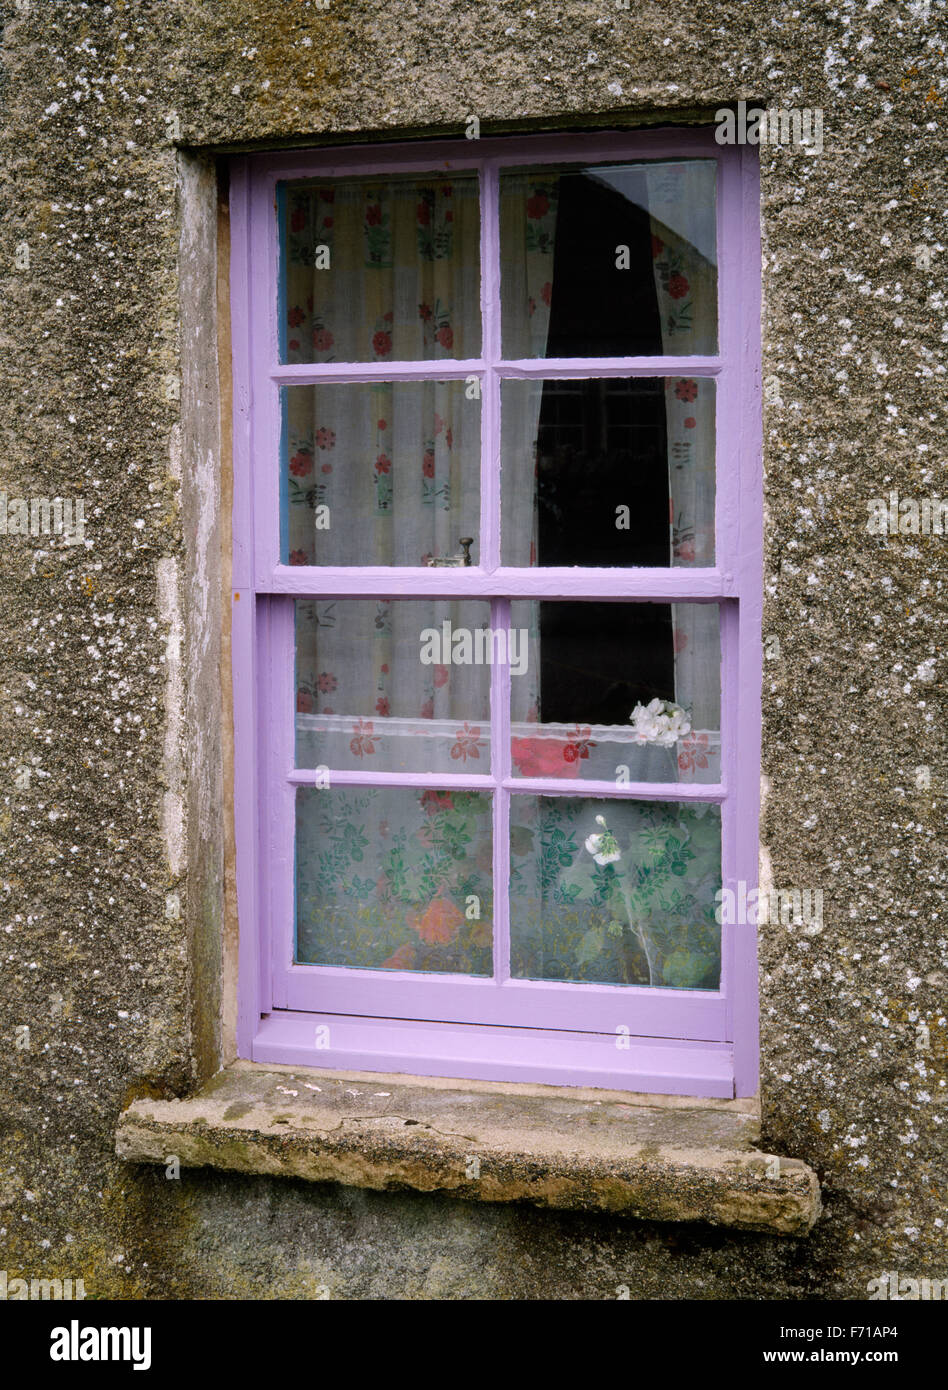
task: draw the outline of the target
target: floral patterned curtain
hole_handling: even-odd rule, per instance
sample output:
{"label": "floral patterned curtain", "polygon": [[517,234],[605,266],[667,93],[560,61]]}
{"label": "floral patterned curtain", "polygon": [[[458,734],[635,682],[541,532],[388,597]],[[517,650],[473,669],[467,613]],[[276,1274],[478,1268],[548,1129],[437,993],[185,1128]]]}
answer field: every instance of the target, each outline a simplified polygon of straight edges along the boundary
{"label": "floral patterned curtain", "polygon": [[[652,236],[653,267],[660,312],[663,350],[666,355],[699,355],[715,351],[717,330],[716,298],[717,292],[713,196],[714,164],[709,161],[684,161],[653,166],[646,175]],[[712,378],[666,378],[666,415],[668,459],[670,547],[674,566],[707,567],[714,566],[715,398]],[[693,732],[679,750],[679,779],[717,781],[720,777],[719,722],[720,652],[717,605],[673,605],[676,702],[690,712]]]}
{"label": "floral patterned curtain", "polygon": [[[502,280],[504,304],[503,355],[513,359],[533,359],[545,357],[553,292],[553,271],[559,178],[526,173],[508,175],[502,183],[501,212]],[[533,461],[532,475],[524,475],[531,483],[536,476],[539,425],[544,383],[540,381],[518,382],[516,392],[505,389],[503,399],[502,468],[516,459]],[[512,626],[529,632],[527,673],[511,680],[511,718],[513,725],[534,724],[538,719],[540,662],[536,604],[514,604],[511,615]],[[503,527],[506,535],[529,539],[529,565],[536,565],[538,520],[534,486],[521,486],[503,489]]]}
{"label": "floral patterned curtain", "polygon": [[[511,813],[511,964],[514,975],[531,978],[713,987],[718,965],[712,894],[720,875],[720,828],[716,807],[513,796]],[[342,181],[291,190],[287,206],[285,358],[291,362],[446,360],[479,354],[479,212],[475,180]],[[488,796],[476,793],[350,788],[299,793],[297,841],[298,959],[326,964],[472,973],[490,972],[492,847]],[[412,565],[457,554],[461,535],[473,536],[479,559],[480,405],[459,381],[289,387],[285,393],[284,440],[287,558],[291,564]],[[490,765],[489,667],[419,660],[420,632],[488,627],[486,604],[379,600],[297,603],[297,759],[300,765],[424,771],[486,771]],[[558,180],[534,173],[507,177],[500,210],[505,299],[505,357],[544,357],[553,301]],[[649,185],[656,283],[667,353],[693,352],[714,319],[714,270],[689,235],[689,178],[664,165]],[[705,381],[670,380],[667,395],[671,552],[675,564],[713,564],[713,533],[704,523],[713,494],[713,399]],[[708,681],[717,682],[717,609],[677,605],[674,612],[676,699],[692,711],[695,736],[676,753],[681,780],[716,778],[715,751],[708,747]],[[631,726],[615,747],[564,729],[553,766],[519,766],[523,774],[587,775],[625,761],[633,778],[674,777],[675,749],[637,743]],[[530,631],[525,674],[511,678],[514,737],[542,720],[536,605],[514,605],[513,623]],[[531,382],[504,410],[504,456],[535,459],[543,384]],[[504,496],[504,525],[532,538],[529,563],[536,563],[535,490],[528,485]]]}
{"label": "floral patterned curtain", "polygon": [[[286,209],[286,361],[451,361],[480,355],[480,218],[476,179],[463,178],[342,183],[291,190]],[[286,391],[284,442],[288,561],[292,564],[416,565],[459,554],[461,536],[473,537],[472,559],[479,560],[480,401],[463,380],[293,387]],[[297,844],[298,959],[331,964],[481,973],[490,970],[492,871],[490,799],[482,794],[392,789],[344,789],[299,797]],[[375,770],[486,772],[490,767],[489,666],[420,659],[422,633],[488,628],[487,603],[371,600],[297,604],[297,755],[300,765]],[[528,309],[530,332],[519,350],[525,357],[546,340],[556,202],[525,188],[519,214],[530,199],[532,234],[507,264]],[[525,448],[536,440],[538,397],[518,421]],[[533,526],[532,498],[511,524]],[[537,672],[535,651],[528,654],[528,670]]]}
{"label": "floral patterned curtain", "polygon": [[[476,179],[452,181],[386,180],[379,184],[350,181],[290,192],[286,215],[286,361],[291,362],[447,361],[480,353],[480,218]],[[429,556],[457,554],[460,534],[477,537],[479,522],[480,409],[462,382],[423,382],[289,388],[285,391],[289,562],[295,564],[421,564]],[[359,537],[359,550],[353,553],[353,534]]]}
{"label": "floral patterned curtain", "polygon": [[[451,360],[480,353],[480,213],[476,178],[349,180],[322,186],[292,186],[286,210],[286,359],[291,362]],[[284,453],[287,471],[288,557],[290,564],[399,566],[460,553],[460,536],[479,537],[480,402],[461,381],[375,382],[287,389]],[[487,683],[478,669],[419,660],[422,630],[486,624],[487,605],[428,601],[308,603],[297,609],[297,727],[310,757],[333,765],[433,771],[453,737],[441,721],[459,724],[465,763],[483,766],[489,757]]]}

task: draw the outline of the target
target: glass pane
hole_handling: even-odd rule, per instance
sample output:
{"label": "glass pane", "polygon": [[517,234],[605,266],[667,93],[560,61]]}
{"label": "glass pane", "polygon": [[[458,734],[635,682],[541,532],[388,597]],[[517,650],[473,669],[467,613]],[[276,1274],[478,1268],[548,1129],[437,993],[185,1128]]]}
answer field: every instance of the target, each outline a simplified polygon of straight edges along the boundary
{"label": "glass pane", "polygon": [[485,794],[402,788],[298,789],[296,808],[297,963],[371,968],[490,975],[492,968],[492,860],[491,797]]}
{"label": "glass pane", "polygon": [[490,603],[474,600],[296,600],[296,766],[383,771],[490,773],[490,663],[495,651],[489,639]]}
{"label": "glass pane", "polygon": [[474,538],[471,563],[478,564],[480,513],[480,401],[469,398],[465,382],[417,382],[283,387],[284,413],[281,474],[282,562],[296,565],[359,566],[420,566],[435,558],[463,556],[460,538]]}
{"label": "glass pane", "polygon": [[712,378],[671,377],[654,379],[505,380],[502,387],[502,557],[508,566],[689,567],[713,566],[715,551],[715,384]]}
{"label": "glass pane", "polygon": [[512,776],[628,782],[720,782],[721,769],[721,656],[719,605],[542,601],[515,601],[511,606],[511,626],[519,635],[523,678],[511,681],[511,750]]}
{"label": "glass pane", "polygon": [[514,796],[511,808],[511,963],[513,977],[560,981],[715,990],[720,982],[720,929],[715,916],[721,884],[721,810],[715,805]]}
{"label": "glass pane", "polygon": [[513,776],[627,782],[720,782],[721,647],[718,605],[537,601],[515,601],[511,606],[511,626],[518,634],[523,680],[511,680],[511,755]]}
{"label": "glass pane", "polygon": [[290,182],[279,186],[281,225],[281,360],[289,362],[400,361],[476,357],[480,355],[480,218],[477,176],[381,177]]}
{"label": "glass pane", "polygon": [[546,166],[501,173],[501,279],[503,351],[505,358],[714,354],[717,350],[717,268],[715,191],[716,161],[699,160],[564,168]]}

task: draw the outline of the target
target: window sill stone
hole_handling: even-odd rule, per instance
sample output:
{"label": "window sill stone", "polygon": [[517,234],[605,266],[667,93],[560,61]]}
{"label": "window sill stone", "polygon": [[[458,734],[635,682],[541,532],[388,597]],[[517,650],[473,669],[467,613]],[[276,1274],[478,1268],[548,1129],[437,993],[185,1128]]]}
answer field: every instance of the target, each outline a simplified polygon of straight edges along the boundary
{"label": "window sill stone", "polygon": [[120,1115],[115,1150],[125,1161],[166,1165],[175,1154],[181,1165],[339,1183],[382,1191],[411,1189],[478,1201],[526,1201],[541,1206],[583,1211],[602,1210],[651,1221],[678,1222],[700,1221],[742,1230],[799,1236],[807,1235],[821,1211],[817,1175],[802,1161],[764,1154],[753,1146],[760,1132],[756,1102],[694,1100],[603,1091],[339,1072],[237,1061],[186,1100],[136,1100]]}

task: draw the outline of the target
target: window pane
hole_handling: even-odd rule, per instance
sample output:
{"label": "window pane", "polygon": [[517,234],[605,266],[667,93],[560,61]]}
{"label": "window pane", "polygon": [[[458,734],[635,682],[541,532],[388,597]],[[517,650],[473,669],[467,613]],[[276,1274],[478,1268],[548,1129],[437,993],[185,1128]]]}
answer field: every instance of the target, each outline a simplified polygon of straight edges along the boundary
{"label": "window pane", "polygon": [[490,773],[490,645],[485,639],[490,620],[490,605],[482,600],[296,600],[296,766],[385,771]]}
{"label": "window pane", "polygon": [[511,627],[517,631],[523,676],[511,681],[512,712],[511,755],[513,776],[628,782],[720,782],[721,655],[719,605],[543,601],[515,601],[511,606]]}
{"label": "window pane", "polygon": [[697,567],[714,565],[715,483],[715,383],[711,378],[673,377],[653,379],[505,380],[502,387],[502,559],[508,566]]}
{"label": "window pane", "polygon": [[473,538],[472,563],[478,563],[480,515],[480,401],[470,398],[464,382],[417,382],[283,387],[284,414],[281,476],[282,562],[296,565],[367,566],[420,566],[431,557],[461,556],[460,538]]}
{"label": "window pane", "polygon": [[298,790],[296,809],[297,963],[386,969],[490,975],[492,967],[492,843],[490,795],[400,788],[306,789]]}
{"label": "window pane", "polygon": [[513,796],[511,809],[511,965],[513,977],[620,985],[716,989],[720,979],[720,930],[715,915],[721,880],[721,811],[715,805]]}
{"label": "window pane", "polygon": [[717,349],[717,265],[715,195],[716,161],[698,160],[557,169],[548,165],[501,174],[501,286],[503,321],[503,350],[505,358],[714,354]]}
{"label": "window pane", "polygon": [[459,177],[381,177],[290,182],[280,186],[281,232],[281,360],[290,362],[409,361],[480,356],[480,218],[477,176],[467,173]]}

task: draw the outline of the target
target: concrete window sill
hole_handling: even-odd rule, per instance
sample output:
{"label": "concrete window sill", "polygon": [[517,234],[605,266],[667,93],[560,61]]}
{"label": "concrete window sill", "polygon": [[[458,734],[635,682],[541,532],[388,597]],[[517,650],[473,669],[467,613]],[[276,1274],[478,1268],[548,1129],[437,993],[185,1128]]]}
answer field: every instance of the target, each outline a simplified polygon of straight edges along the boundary
{"label": "concrete window sill", "polygon": [[137,1100],[119,1117],[115,1152],[129,1162],[166,1165],[175,1154],[182,1165],[352,1185],[381,1191],[413,1189],[477,1201],[527,1201],[542,1206],[585,1211],[602,1210],[653,1221],[701,1221],[743,1230],[802,1236],[808,1233],[821,1211],[817,1175],[801,1161],[764,1154],[754,1147],[760,1130],[756,1103],[632,1095],[618,1092],[340,1072],[238,1062],[220,1073],[191,1098],[173,1101]]}

